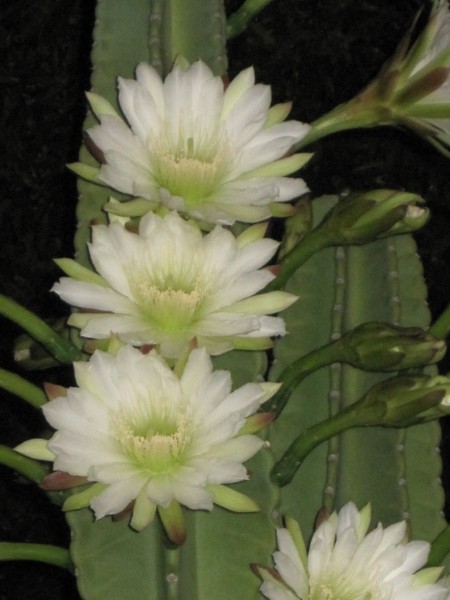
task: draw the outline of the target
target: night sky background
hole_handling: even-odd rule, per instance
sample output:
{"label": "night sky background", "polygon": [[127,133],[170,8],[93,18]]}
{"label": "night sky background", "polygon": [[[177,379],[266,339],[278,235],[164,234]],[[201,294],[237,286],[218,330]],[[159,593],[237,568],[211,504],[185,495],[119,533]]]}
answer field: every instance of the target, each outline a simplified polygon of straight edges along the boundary
{"label": "night sky background", "polygon": [[[67,314],[67,307],[47,291],[60,274],[51,259],[74,254],[72,242],[75,225],[76,181],[64,165],[77,159],[86,107],[83,91],[89,89],[90,64],[89,59],[95,7],[94,0],[13,0],[0,3],[0,245],[0,290],[47,319]],[[416,0],[276,0],[259,15],[244,34],[229,43],[230,77],[254,63],[258,81],[272,84],[274,101],[294,100],[292,117],[309,123],[340,103],[351,98],[374,77],[385,60],[389,58],[420,7],[424,7],[423,21],[430,3]],[[431,311],[435,317],[448,305],[450,285],[450,162],[410,133],[388,128],[343,133],[313,145],[315,155],[303,174],[314,195],[387,186],[422,194],[433,214],[425,231],[415,235],[423,258]],[[43,493],[6,468],[0,468],[0,541],[23,541],[69,545],[68,531],[59,509],[50,505]],[[75,600],[79,598],[72,576],[59,569],[35,563],[0,563],[0,600]],[[32,409],[4,393],[0,403],[0,443],[12,446],[28,438],[39,435],[44,425]],[[14,370],[10,349],[20,329],[1,319],[0,366]],[[69,371],[30,375],[39,384],[43,379],[59,381],[70,378]],[[442,449],[443,457],[450,464],[450,428],[444,423]],[[227,13],[233,12],[242,1],[226,0]],[[444,484],[450,498],[450,482],[444,470]]]}

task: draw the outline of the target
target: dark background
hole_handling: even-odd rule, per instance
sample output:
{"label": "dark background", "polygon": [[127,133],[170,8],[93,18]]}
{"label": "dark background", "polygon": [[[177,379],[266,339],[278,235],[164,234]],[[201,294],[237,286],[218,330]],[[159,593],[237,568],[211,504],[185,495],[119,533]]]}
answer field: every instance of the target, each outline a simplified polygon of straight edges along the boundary
{"label": "dark background", "polygon": [[[60,275],[51,258],[72,255],[76,197],[75,179],[64,166],[77,158],[85,109],[83,90],[89,89],[89,58],[95,6],[94,0],[1,0],[0,5],[0,246],[0,290],[45,318],[66,314],[67,308],[47,291]],[[427,11],[429,4],[421,0],[276,0],[255,19],[246,33],[229,43],[230,75],[254,63],[258,81],[272,84],[274,101],[294,100],[293,118],[309,122],[351,97],[376,75],[421,7]],[[351,189],[390,187],[418,193],[425,198],[434,215],[425,230],[416,236],[423,259],[432,312],[436,317],[445,307],[450,297],[450,237],[447,232],[450,221],[450,162],[412,135],[389,127],[339,134],[314,145],[315,156],[303,174],[315,195]],[[0,467],[0,540],[69,545],[68,532],[60,510],[50,505],[43,494],[8,469]],[[0,565],[0,600],[74,600],[78,598],[73,578],[61,570],[36,563],[4,563]],[[3,393],[0,406],[0,443],[11,446],[39,434],[43,425],[32,409]],[[11,344],[20,331],[16,327],[1,319],[0,366],[12,369]],[[450,434],[444,423],[442,448],[443,456],[450,464]],[[225,5],[230,14],[242,1],[228,0]],[[48,380],[70,375],[49,373],[44,376]],[[450,497],[450,484],[445,469],[444,484]],[[42,382],[43,373],[34,376],[36,382]]]}

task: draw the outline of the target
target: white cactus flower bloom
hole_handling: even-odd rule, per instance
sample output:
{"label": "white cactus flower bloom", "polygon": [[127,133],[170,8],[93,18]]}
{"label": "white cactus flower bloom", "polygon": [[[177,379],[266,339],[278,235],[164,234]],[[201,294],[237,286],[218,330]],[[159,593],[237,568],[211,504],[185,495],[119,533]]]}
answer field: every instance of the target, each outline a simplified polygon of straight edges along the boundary
{"label": "white cactus flower bloom", "polygon": [[88,136],[103,155],[104,161],[97,175],[97,181],[130,195],[162,203],[193,218],[212,223],[231,224],[235,221],[256,222],[269,218],[272,213],[271,205],[296,198],[308,190],[303,180],[285,177],[298,170],[310,158],[309,154],[297,154],[286,157],[292,147],[306,135],[309,126],[296,121],[282,122],[288,114],[288,105],[277,105],[270,109],[271,91],[269,86],[256,84],[253,68],[244,69],[224,90],[224,83],[200,60],[185,69],[176,65],[163,82],[154,68],[147,64],[140,64],[136,71],[136,80],[119,79],[119,105],[127,121],[122,119],[106,101],[94,94],[88,95],[92,107],[101,124],[88,130]]}
{"label": "white cactus flower bloom", "polygon": [[370,505],[358,512],[353,503],[348,503],[338,513],[333,513],[329,518],[321,523],[312,537],[308,554],[305,548],[298,524],[291,520],[287,527],[277,530],[278,549],[273,555],[276,572],[257,566],[258,571],[263,580],[260,592],[270,600],[447,600],[450,596],[450,589],[442,583],[435,583],[443,569],[431,568],[420,570],[426,563],[429,551],[429,543],[422,541],[406,541],[406,522],[400,522],[384,528],[380,525],[369,533],[370,515]]}
{"label": "white cactus flower bloom", "polygon": [[[66,276],[53,286],[53,290],[64,300],[74,306],[97,311],[73,313],[68,323],[81,328],[81,335],[89,338],[104,339],[115,333],[123,342],[139,345],[148,344],[156,345],[164,357],[179,358],[193,343],[206,348],[210,354],[218,355],[234,348],[255,348],[270,347],[272,336],[285,335],[284,319],[267,315],[283,310],[296,300],[296,296],[285,292],[270,292],[257,295],[274,277],[270,270],[262,268],[277,250],[278,243],[270,239],[258,239],[244,234],[236,239],[232,233],[220,226],[204,236],[196,224],[183,219],[174,211],[162,218],[151,212],[141,219],[138,234],[126,230],[120,223],[93,226],[93,240],[89,248],[91,260],[99,275],[87,270],[88,276],[83,282]],[[260,238],[263,234],[261,226],[253,226],[261,231],[254,234]]]}
{"label": "white cactus flower bloom", "polygon": [[[45,445],[54,455],[54,469],[95,482],[88,494],[82,492],[68,498],[66,509],[81,508],[89,503],[97,518],[119,513],[135,502],[131,525],[139,531],[152,520],[156,510],[163,510],[175,503],[194,509],[211,510],[214,502],[220,504],[222,485],[249,479],[243,463],[255,454],[264,443],[259,437],[241,432],[247,418],[255,412],[276,387],[270,384],[249,383],[231,392],[231,374],[227,371],[213,371],[210,358],[205,349],[196,349],[191,352],[181,376],[177,375],[154,350],[146,355],[131,346],[122,346],[115,355],[96,351],[89,362],[74,363],[77,387],[67,389],[67,396],[53,399],[43,407],[46,419],[57,431]],[[238,497],[237,510],[258,510],[252,500],[230,489]]]}

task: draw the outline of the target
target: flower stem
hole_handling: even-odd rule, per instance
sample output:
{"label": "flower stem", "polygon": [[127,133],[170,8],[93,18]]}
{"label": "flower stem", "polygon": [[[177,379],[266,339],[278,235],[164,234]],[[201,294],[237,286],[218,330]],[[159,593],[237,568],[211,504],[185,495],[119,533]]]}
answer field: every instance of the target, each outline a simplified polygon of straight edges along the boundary
{"label": "flower stem", "polygon": [[390,124],[389,119],[388,109],[376,104],[373,100],[370,90],[366,90],[353,99],[346,103],[341,104],[313,122],[307,135],[295,145],[295,152],[329,135],[343,131],[360,128],[366,128],[384,124]]}
{"label": "flower stem", "polygon": [[317,252],[327,247],[330,243],[329,238],[318,228],[307,235],[298,246],[296,246],[285,255],[283,257],[280,262],[280,270],[277,276],[265,289],[265,291],[272,291],[281,289],[298,268],[304,264],[307,260]]}
{"label": "flower stem", "polygon": [[11,299],[5,296],[0,294],[0,314],[6,317],[20,326],[36,340],[42,344],[59,362],[68,364],[81,358],[81,352],[75,345],[58,334],[40,318]]}
{"label": "flower stem", "polygon": [[14,394],[36,408],[39,408],[47,402],[46,394],[39,388],[18,375],[0,368],[0,388],[5,390]]}
{"label": "flower stem", "polygon": [[433,567],[441,565],[446,557],[450,552],[450,525],[447,525],[443,531],[435,538],[431,544],[431,548],[426,567]]}
{"label": "flower stem", "polygon": [[19,543],[5,542],[0,542],[0,561],[22,560],[37,561],[53,565],[70,570],[72,569],[73,565],[71,560],[69,550],[56,546],[44,544]]}
{"label": "flower stem", "polygon": [[226,31],[228,40],[242,33],[246,28],[251,19],[257,15],[263,8],[269,4],[272,0],[245,0],[241,7],[228,18]]}
{"label": "flower stem", "polygon": [[352,405],[332,417],[321,422],[309,428],[296,438],[280,460],[274,467],[271,474],[271,478],[274,483],[282,488],[290,482],[301,465],[310,452],[323,442],[353,427],[369,425],[377,422],[378,411],[376,407],[361,407],[357,409]]}
{"label": "flower stem", "polygon": [[275,412],[277,415],[281,413],[291,395],[306,376],[319,369],[335,362],[341,362],[344,357],[341,351],[342,345],[338,342],[332,342],[332,343],[314,350],[296,361],[286,368],[277,379],[283,383],[279,390],[263,408],[269,412]]}
{"label": "flower stem", "polygon": [[38,484],[48,473],[48,469],[39,462],[27,457],[23,456],[9,447],[0,444],[0,463],[13,469],[22,475]]}
{"label": "flower stem", "polygon": [[430,334],[439,339],[445,339],[450,333],[450,304],[438,318],[431,326],[429,330]]}

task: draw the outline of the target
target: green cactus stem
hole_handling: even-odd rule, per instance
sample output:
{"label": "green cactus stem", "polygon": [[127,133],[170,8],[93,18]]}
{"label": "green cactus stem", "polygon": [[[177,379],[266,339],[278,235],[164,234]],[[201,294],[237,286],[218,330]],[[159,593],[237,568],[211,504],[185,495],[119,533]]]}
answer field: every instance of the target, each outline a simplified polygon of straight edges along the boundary
{"label": "green cactus stem", "polygon": [[19,325],[32,337],[41,344],[61,363],[69,364],[81,358],[81,353],[79,349],[68,340],[58,334],[41,319],[34,314],[11,299],[5,296],[0,294],[0,314]]}
{"label": "green cactus stem", "polygon": [[73,566],[70,556],[69,550],[58,546],[43,544],[20,543],[6,542],[0,542],[0,561],[22,560],[29,561],[36,561],[49,564],[66,569],[71,570]]}
{"label": "green cactus stem", "polygon": [[243,32],[246,28],[251,20],[273,0],[245,0],[239,9],[228,18],[226,32],[229,39],[233,38]]}
{"label": "green cactus stem", "polygon": [[46,394],[42,390],[25,379],[14,373],[8,371],[4,369],[0,369],[0,388],[12,393],[36,408],[39,408],[47,402]]}
{"label": "green cactus stem", "polygon": [[49,473],[49,469],[41,463],[37,461],[22,455],[8,447],[0,444],[0,463],[13,469],[30,480],[36,483],[40,483],[45,476]]}

